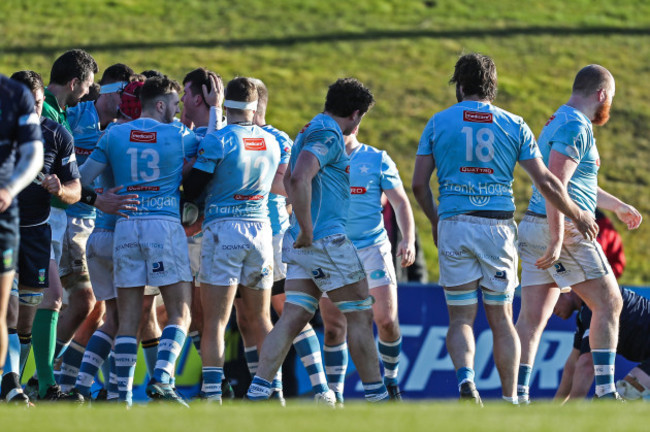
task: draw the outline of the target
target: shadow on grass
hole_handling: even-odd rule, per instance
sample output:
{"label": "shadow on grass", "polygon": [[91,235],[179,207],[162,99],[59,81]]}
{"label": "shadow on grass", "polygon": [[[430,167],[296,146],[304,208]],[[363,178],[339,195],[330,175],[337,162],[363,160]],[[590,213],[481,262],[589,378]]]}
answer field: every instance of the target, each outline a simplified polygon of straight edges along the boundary
{"label": "shadow on grass", "polygon": [[162,41],[157,42],[143,41],[72,45],[42,46],[35,45],[25,46],[9,46],[0,48],[0,52],[15,54],[39,54],[52,55],[71,48],[82,48],[93,52],[104,51],[169,48],[233,48],[275,46],[280,47],[311,43],[323,43],[340,42],[430,38],[434,39],[451,38],[509,37],[516,36],[608,36],[615,35],[638,36],[650,36],[650,27],[612,27],[604,26],[575,28],[546,26],[529,27],[494,29],[434,30],[420,30],[370,31],[357,33],[345,32],[315,35],[289,36],[274,38],[217,39]]}

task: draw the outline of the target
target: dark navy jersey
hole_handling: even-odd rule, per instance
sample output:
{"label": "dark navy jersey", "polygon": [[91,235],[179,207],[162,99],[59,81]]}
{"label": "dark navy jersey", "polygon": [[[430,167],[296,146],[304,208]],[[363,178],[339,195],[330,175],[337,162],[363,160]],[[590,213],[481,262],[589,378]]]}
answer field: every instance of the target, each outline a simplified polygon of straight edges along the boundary
{"label": "dark navy jersey", "polygon": [[[46,175],[55,173],[63,184],[71,180],[80,178],[74,150],[74,141],[72,135],[63,126],[48,118],[41,117],[40,121],[44,144],[44,165],[41,172]],[[50,211],[50,194],[39,183],[38,177],[18,195],[21,227],[43,224],[48,219]]]}
{"label": "dark navy jersey", "polygon": [[[13,173],[16,160],[16,150],[23,144],[35,141],[43,141],[38,117],[34,111],[34,100],[32,94],[23,84],[0,75],[0,188],[7,185]],[[15,206],[15,199],[11,206]]]}
{"label": "dark navy jersey", "polygon": [[[619,333],[619,340],[616,352],[631,361],[640,362],[650,358],[650,300],[622,287],[621,292],[623,300],[623,309],[620,316]],[[582,353],[590,352],[589,339],[589,330],[592,312],[584,303],[577,315],[577,327],[574,339],[574,347]]]}

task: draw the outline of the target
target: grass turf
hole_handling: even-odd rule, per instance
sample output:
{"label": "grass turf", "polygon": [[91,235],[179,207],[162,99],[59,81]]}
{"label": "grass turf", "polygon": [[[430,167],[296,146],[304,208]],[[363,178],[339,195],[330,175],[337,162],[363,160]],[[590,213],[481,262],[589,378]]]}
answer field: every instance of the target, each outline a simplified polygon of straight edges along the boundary
{"label": "grass turf", "polygon": [[451,402],[426,402],[372,405],[361,402],[349,403],[341,410],[332,410],[290,400],[284,409],[270,405],[254,405],[238,402],[221,406],[193,404],[191,410],[162,404],[137,406],[128,411],[116,405],[95,405],[91,408],[72,406],[64,404],[41,405],[31,410],[0,406],[0,415],[3,430],[15,432],[41,430],[66,432],[71,430],[86,431],[136,431],[141,430],[168,431],[263,431],[267,432],[308,431],[312,432],[345,430],[364,431],[452,431],[539,432],[569,430],[573,432],[604,430],[624,430],[629,432],[647,430],[646,419],[649,406],[643,402],[626,404],[585,402],[562,407],[544,402],[525,407],[515,408],[496,401],[488,401],[483,409]]}
{"label": "grass turf", "polygon": [[[595,132],[602,161],[600,179],[601,186],[639,208],[646,215],[650,210],[650,88],[645,82],[650,54],[650,2],[639,0],[593,0],[499,1],[441,0],[408,1],[396,0],[360,0],[346,4],[315,0],[243,1],[157,0],[5,0],[0,3],[0,72],[7,74],[26,67],[41,72],[47,82],[51,62],[66,49],[81,47],[90,50],[102,69],[115,62],[125,62],[138,71],[155,67],[179,80],[196,66],[208,66],[228,79],[237,74],[261,77],[270,88],[269,122],[293,136],[323,105],[327,85],[342,76],[356,76],[371,87],[378,103],[362,122],[359,140],[387,150],[397,163],[408,193],[418,140],[429,116],[455,102],[454,91],[447,84],[459,53],[479,51],[494,57],[499,73],[499,93],[495,104],[524,117],[536,135],[554,110],[568,99],[572,80],[580,66],[599,62],[611,70],[618,82],[610,123]],[[650,281],[649,223],[630,233],[618,222],[629,263],[621,282],[646,286]],[[437,278],[437,255],[426,220],[412,198],[432,280]],[[514,186],[519,218],[525,209],[531,192],[528,177],[518,167]]]}

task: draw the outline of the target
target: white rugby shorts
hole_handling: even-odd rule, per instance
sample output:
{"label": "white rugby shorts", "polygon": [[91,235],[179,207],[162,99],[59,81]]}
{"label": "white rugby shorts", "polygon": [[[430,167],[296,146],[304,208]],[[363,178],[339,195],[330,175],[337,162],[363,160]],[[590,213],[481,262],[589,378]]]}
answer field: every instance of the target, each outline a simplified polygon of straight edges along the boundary
{"label": "white rugby shorts", "polygon": [[389,241],[385,241],[381,243],[357,250],[359,257],[363,265],[370,289],[382,286],[396,286],[396,281],[395,268],[393,263],[391,245]]}

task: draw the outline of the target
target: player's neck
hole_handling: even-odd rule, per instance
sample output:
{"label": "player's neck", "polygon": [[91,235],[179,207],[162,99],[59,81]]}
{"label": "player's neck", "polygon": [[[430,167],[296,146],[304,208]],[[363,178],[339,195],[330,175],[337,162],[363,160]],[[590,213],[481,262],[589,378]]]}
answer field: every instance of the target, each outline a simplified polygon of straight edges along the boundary
{"label": "player's neck", "polygon": [[227,111],[226,114],[227,120],[227,124],[252,125],[254,118],[252,111],[250,113],[238,114],[233,114],[232,111]]}
{"label": "player's neck", "polygon": [[477,95],[463,95],[462,102],[468,102],[468,101],[484,103],[489,104],[492,102],[488,100]]}
{"label": "player's neck", "polygon": [[190,119],[194,125],[195,128],[203,127],[207,127],[209,123],[209,112],[206,108],[206,110],[203,110],[194,117]]}
{"label": "player's neck", "polygon": [[597,108],[593,107],[589,100],[579,95],[572,94],[570,98],[567,102],[566,105],[575,109],[579,111],[585,115],[585,116],[591,120],[594,116]]}
{"label": "player's neck", "polygon": [[346,153],[349,155],[357,149],[362,144],[355,138],[357,137],[352,137],[348,135],[349,136],[344,136],[346,149]]}
{"label": "player's neck", "polygon": [[59,106],[64,110],[66,106],[66,101],[68,94],[65,88],[58,84],[50,83],[47,87],[48,91],[53,94],[57,101]]}
{"label": "player's neck", "polygon": [[161,123],[166,123],[164,120],[163,114],[158,112],[158,111],[151,109],[143,109],[140,118],[149,118],[157,121]]}

